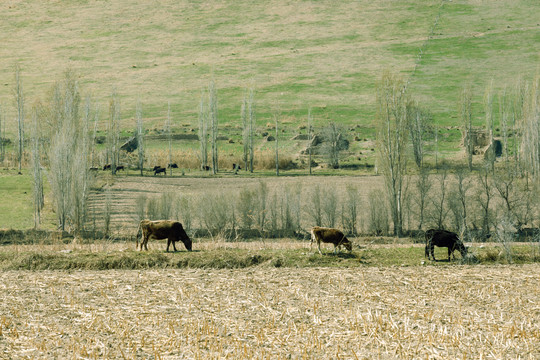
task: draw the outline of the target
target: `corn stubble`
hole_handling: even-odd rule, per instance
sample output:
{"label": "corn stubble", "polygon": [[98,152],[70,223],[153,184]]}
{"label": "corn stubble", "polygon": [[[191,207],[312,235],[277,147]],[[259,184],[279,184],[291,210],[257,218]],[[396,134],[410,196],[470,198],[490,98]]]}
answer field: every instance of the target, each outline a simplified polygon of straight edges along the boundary
{"label": "corn stubble", "polygon": [[522,266],[470,267],[439,267],[339,269],[309,269],[197,270],[42,272],[4,272],[0,274],[0,357],[23,358],[174,358],[205,359],[324,358],[358,359],[363,358],[539,358],[540,324],[538,280],[539,265]]}

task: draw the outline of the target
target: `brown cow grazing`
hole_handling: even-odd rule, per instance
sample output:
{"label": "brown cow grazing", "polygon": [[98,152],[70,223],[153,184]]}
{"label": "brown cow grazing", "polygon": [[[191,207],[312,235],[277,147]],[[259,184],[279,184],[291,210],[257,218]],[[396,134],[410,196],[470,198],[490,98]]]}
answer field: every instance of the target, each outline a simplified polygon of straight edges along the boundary
{"label": "brown cow grazing", "polygon": [[312,246],[314,241],[316,241],[318,246],[318,252],[322,255],[320,244],[321,242],[334,244],[334,254],[336,251],[342,244],[349,252],[352,251],[352,244],[341,231],[333,228],[329,228],[321,227],[316,226],[311,229],[311,238],[310,249]]}
{"label": "brown cow grazing", "polygon": [[448,261],[450,261],[451,254],[455,260],[454,250],[458,250],[461,254],[464,259],[467,254],[467,249],[459,238],[457,234],[449,231],[444,230],[430,229],[425,234],[426,243],[425,250],[425,257],[431,260],[430,256],[436,261],[434,254],[434,246],[443,247],[448,247]]}
{"label": "brown cow grazing", "polygon": [[155,239],[168,239],[166,252],[169,252],[169,247],[172,242],[175,253],[177,250],[174,244],[178,241],[182,241],[188,251],[192,251],[192,242],[186,233],[181,223],[177,221],[167,220],[158,220],[154,221],[146,220],[142,220],[139,225],[136,238],[137,238],[137,249],[139,249],[139,245],[138,241],[139,235],[142,231],[142,239],[140,245],[140,250],[148,250],[148,241],[150,238]]}
{"label": "brown cow grazing", "polygon": [[160,173],[164,173],[162,174],[166,175],[166,169],[162,167],[154,167],[154,176]]}

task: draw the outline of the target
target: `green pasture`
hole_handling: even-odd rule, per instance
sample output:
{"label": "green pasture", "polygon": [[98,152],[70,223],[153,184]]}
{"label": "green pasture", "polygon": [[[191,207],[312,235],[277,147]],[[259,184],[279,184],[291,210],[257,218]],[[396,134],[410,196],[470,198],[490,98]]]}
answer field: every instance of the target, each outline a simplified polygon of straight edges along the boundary
{"label": "green pasture", "polygon": [[[293,127],[306,123],[307,108],[312,107],[315,125],[321,127],[333,120],[345,126],[361,125],[360,133],[372,133],[376,83],[385,69],[401,74],[410,81],[409,92],[431,111],[438,125],[459,125],[457,117],[459,92],[468,82],[473,86],[475,122],[482,123],[482,99],[485,88],[492,80],[496,92],[511,86],[519,76],[533,77],[539,62],[540,27],[538,23],[539,3],[534,0],[505,0],[496,2],[416,0],[406,2],[357,0],[308,2],[266,1],[237,1],[211,2],[166,0],[157,4],[140,0],[119,2],[70,1],[54,2],[30,1],[6,2],[0,6],[0,54],[4,65],[0,71],[0,104],[5,114],[8,135],[14,135],[14,64],[20,64],[28,110],[37,99],[43,100],[54,82],[59,81],[67,68],[73,68],[80,77],[80,90],[84,95],[89,94],[100,107],[101,129],[105,127],[110,96],[115,88],[120,97],[123,129],[134,128],[135,102],[142,102],[145,128],[163,128],[169,101],[174,123],[197,127],[198,107],[202,91],[213,78],[218,90],[220,124],[240,125],[240,106],[247,87],[254,86],[258,127],[271,122],[274,109],[278,106],[285,120]],[[431,38],[427,40],[436,19],[437,23]],[[412,73],[418,59],[417,71]]]}

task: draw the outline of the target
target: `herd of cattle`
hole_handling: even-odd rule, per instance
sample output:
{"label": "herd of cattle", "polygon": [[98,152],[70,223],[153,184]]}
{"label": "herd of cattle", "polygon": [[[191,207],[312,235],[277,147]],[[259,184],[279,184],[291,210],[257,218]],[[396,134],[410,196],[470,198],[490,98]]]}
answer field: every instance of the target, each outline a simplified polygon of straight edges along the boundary
{"label": "herd of cattle", "polygon": [[[166,250],[168,253],[171,243],[175,252],[177,251],[175,243],[181,240],[188,251],[192,251],[192,242],[180,222],[169,220],[160,220],[154,221],[146,220],[142,220],[139,224],[136,237],[136,246],[138,250],[148,250],[148,242],[150,239],[155,240],[167,239],[167,246]],[[434,254],[434,246],[448,248],[448,261],[452,255],[453,257],[456,250],[460,252],[462,257],[465,258],[467,254],[467,249],[459,238],[455,233],[444,230],[431,229],[425,232],[426,245],[425,246],[425,258],[436,260]],[[351,253],[352,249],[352,243],[339,229],[315,226],[311,230],[311,236],[310,249],[315,241],[321,256],[321,243],[328,243],[334,245],[334,253],[339,250],[342,246]],[[142,234],[142,238],[139,245],[139,238]]]}

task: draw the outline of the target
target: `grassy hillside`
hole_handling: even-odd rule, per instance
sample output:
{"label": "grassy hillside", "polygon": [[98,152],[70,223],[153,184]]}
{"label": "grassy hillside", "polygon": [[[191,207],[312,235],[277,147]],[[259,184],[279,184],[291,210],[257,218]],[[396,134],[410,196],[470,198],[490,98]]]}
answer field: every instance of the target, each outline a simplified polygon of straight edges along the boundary
{"label": "grassy hillside", "polygon": [[[0,103],[5,111],[9,130],[14,127],[13,87],[15,63],[20,63],[28,107],[45,93],[69,66],[80,74],[81,90],[100,102],[102,118],[106,118],[108,98],[114,89],[121,95],[124,127],[132,127],[136,99],[140,97],[147,126],[161,127],[170,100],[176,127],[185,124],[194,127],[197,122],[197,107],[201,91],[213,76],[219,89],[219,109],[222,124],[238,124],[241,101],[245,87],[252,85],[256,88],[257,116],[259,126],[271,121],[272,108],[279,104],[285,124],[294,127],[305,120],[308,106],[312,106],[316,125],[335,120],[345,125],[358,124],[371,127],[374,111],[374,87],[384,68],[401,73],[406,79],[411,75],[410,90],[433,111],[435,119],[444,124],[454,124],[459,91],[465,82],[473,83],[476,101],[480,101],[486,84],[493,79],[496,88],[501,88],[521,74],[529,77],[538,69],[540,44],[539,3],[534,0],[506,0],[494,2],[464,1],[347,1],[292,2],[280,0],[270,1],[234,1],[214,2],[165,0],[158,3],[137,0],[117,1],[11,1],[0,3],[0,55],[3,65],[0,69]],[[413,73],[421,46],[424,54]],[[426,42],[437,18],[432,39]]]}

